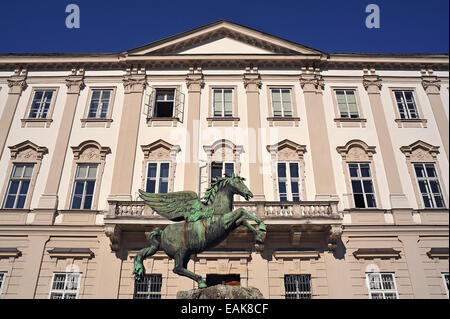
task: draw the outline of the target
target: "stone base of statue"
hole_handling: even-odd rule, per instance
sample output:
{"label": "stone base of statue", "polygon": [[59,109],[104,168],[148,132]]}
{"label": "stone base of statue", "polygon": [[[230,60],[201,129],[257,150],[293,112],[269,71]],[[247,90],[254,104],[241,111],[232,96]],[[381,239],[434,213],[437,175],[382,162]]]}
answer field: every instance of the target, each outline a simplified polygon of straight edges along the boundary
{"label": "stone base of statue", "polygon": [[176,298],[179,299],[264,299],[263,295],[257,288],[251,287],[231,286],[222,284],[200,289],[195,289],[184,291],[179,291]]}

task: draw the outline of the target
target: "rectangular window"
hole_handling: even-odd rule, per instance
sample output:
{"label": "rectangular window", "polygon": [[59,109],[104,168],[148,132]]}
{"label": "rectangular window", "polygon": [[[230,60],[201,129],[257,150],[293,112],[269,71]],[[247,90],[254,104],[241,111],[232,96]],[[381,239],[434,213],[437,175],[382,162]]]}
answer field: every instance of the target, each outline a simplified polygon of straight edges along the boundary
{"label": "rectangular window", "polygon": [[370,170],[370,163],[349,163],[349,170],[352,189],[353,193],[354,203],[356,208],[367,208],[376,207],[375,197],[373,183]]}
{"label": "rectangular window", "polygon": [[414,166],[415,172],[417,179],[419,188],[423,202],[425,208],[441,208],[445,206],[443,197],[438,177],[436,173],[435,167],[433,163],[415,163]]}
{"label": "rectangular window", "polygon": [[6,273],[7,272],[0,272],[0,297],[2,294],[3,286],[5,281]]}
{"label": "rectangular window", "polygon": [[335,91],[339,109],[341,119],[342,118],[359,118],[359,114],[356,101],[355,90],[337,90]]}
{"label": "rectangular window", "polygon": [[369,294],[371,299],[398,299],[398,296],[395,282],[394,273],[367,273],[367,285],[369,290]]}
{"label": "rectangular window", "polygon": [[292,117],[292,106],[291,93],[291,89],[271,89],[272,104],[273,112],[273,116],[276,117]]}
{"label": "rectangular window", "polygon": [[70,209],[91,209],[96,181],[97,171],[98,164],[78,164],[76,170],[72,194],[71,203]]}
{"label": "rectangular window", "polygon": [[284,279],[285,289],[285,299],[312,299],[311,282],[311,275],[307,274],[305,275],[285,275]]}
{"label": "rectangular window", "polygon": [[396,101],[401,119],[415,119],[419,118],[419,117],[416,105],[414,100],[413,91],[402,91],[404,90],[396,91],[398,90],[394,91]]}
{"label": "rectangular window", "polygon": [[48,113],[51,103],[54,91],[52,90],[35,90],[34,95],[30,109],[29,116],[29,118],[38,119],[46,119],[48,114]]}
{"label": "rectangular window", "polygon": [[108,109],[110,104],[110,100],[112,95],[112,90],[108,89],[96,89],[92,90],[92,94],[88,114],[88,118],[106,118],[108,113]]}
{"label": "rectangular window", "polygon": [[80,279],[81,275],[80,273],[54,273],[51,288],[50,295],[50,299],[76,299],[78,295],[80,283]]}
{"label": "rectangular window", "polygon": [[449,296],[449,273],[442,273],[442,276],[444,285],[446,292],[448,298]]}
{"label": "rectangular window", "polygon": [[145,275],[142,280],[135,281],[134,299],[161,299],[161,297],[162,275],[156,274],[151,275]]}
{"label": "rectangular window", "polygon": [[218,177],[231,176],[234,172],[234,163],[232,162],[212,162],[211,167],[211,180]]}
{"label": "rectangular window", "polygon": [[233,117],[233,89],[213,89],[213,109],[214,117]]}
{"label": "rectangular window", "polygon": [[151,193],[168,193],[169,175],[170,163],[166,162],[149,162],[148,165],[147,173],[146,192]]}
{"label": "rectangular window", "polygon": [[299,168],[299,164],[294,162],[278,162],[277,166],[278,186],[280,201],[300,201],[300,187]]}
{"label": "rectangular window", "polygon": [[158,118],[172,118],[174,115],[175,89],[155,89],[155,101],[154,108],[153,117]]}
{"label": "rectangular window", "polygon": [[19,209],[24,208],[28,191],[30,185],[34,164],[14,164],[11,174],[4,200],[3,208],[15,208]]}

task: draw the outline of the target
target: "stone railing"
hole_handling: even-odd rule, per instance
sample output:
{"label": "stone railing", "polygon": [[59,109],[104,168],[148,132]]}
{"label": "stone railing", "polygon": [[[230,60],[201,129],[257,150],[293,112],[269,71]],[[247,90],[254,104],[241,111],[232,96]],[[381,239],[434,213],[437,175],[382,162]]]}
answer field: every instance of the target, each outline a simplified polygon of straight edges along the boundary
{"label": "stone railing", "polygon": [[[339,218],[341,217],[338,211],[338,201],[328,201],[318,202],[314,201],[292,202],[270,202],[266,201],[262,202],[252,202],[238,201],[234,203],[234,209],[243,208],[249,211],[254,215],[264,219],[277,218]],[[106,218],[125,217],[141,217],[148,218],[165,219],[152,210],[150,207],[145,205],[143,201],[109,201],[110,209]]]}

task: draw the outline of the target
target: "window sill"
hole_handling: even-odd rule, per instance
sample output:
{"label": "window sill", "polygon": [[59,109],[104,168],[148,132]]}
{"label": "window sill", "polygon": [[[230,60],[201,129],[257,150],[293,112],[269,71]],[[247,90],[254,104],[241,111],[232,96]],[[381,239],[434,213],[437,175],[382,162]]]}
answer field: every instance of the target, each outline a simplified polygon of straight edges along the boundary
{"label": "window sill", "polygon": [[32,118],[34,119],[21,119],[22,124],[22,128],[25,127],[43,127],[47,128],[50,127],[50,126],[53,121],[52,119],[36,119]]}
{"label": "window sill", "polygon": [[81,119],[82,127],[81,125],[82,128],[87,127],[104,127],[108,128],[110,127],[113,120],[109,118],[84,118],[86,119]]}
{"label": "window sill", "polygon": [[160,118],[147,118],[147,126],[150,127],[176,127],[178,124],[179,119],[178,118],[168,117],[162,117]]}
{"label": "window sill", "polygon": [[338,128],[341,127],[358,127],[365,128],[366,126],[367,119],[363,118],[335,118],[334,120]]}
{"label": "window sill", "polygon": [[240,120],[240,118],[236,117],[209,117],[207,118],[208,126],[211,127],[228,127],[230,126],[237,127]]}
{"label": "window sill", "polygon": [[298,127],[299,125],[300,118],[298,117],[269,117],[267,118],[270,127],[277,126],[294,126]]}
{"label": "window sill", "polygon": [[395,119],[395,121],[398,125],[399,128],[426,128],[427,126],[427,120],[425,119]]}

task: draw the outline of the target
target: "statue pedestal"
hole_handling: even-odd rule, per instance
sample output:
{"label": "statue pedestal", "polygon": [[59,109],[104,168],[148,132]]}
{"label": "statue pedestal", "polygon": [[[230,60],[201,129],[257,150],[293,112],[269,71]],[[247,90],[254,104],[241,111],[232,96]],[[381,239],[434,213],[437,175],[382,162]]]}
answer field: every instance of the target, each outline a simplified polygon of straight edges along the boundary
{"label": "statue pedestal", "polygon": [[179,299],[265,299],[261,292],[257,288],[251,287],[232,286],[224,285],[216,285],[210,287],[199,289],[195,289],[184,291],[179,291],[176,298]]}

